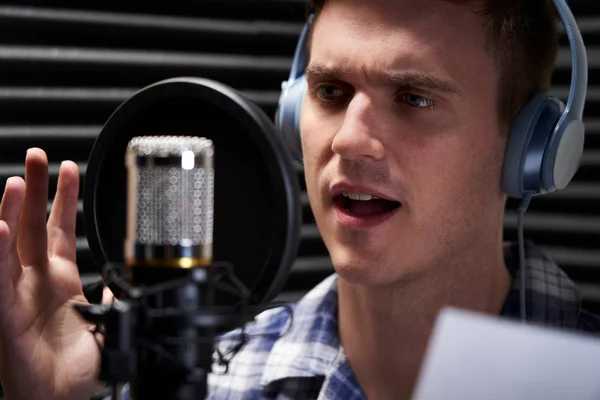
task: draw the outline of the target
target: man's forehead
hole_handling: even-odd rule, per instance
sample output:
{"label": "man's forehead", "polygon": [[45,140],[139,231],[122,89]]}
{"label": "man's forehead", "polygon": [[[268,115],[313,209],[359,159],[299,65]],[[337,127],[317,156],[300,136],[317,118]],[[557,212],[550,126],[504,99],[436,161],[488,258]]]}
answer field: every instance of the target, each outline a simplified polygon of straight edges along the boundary
{"label": "man's forehead", "polygon": [[[312,61],[314,55],[320,63],[334,62],[336,69],[352,68],[357,61],[363,64],[373,63],[375,67],[386,68],[411,67],[418,63],[441,62],[457,58],[462,62],[486,62],[482,57],[488,57],[487,45],[480,17],[472,13],[465,13],[464,8],[450,4],[458,1],[442,0],[419,0],[415,6],[401,12],[388,13],[385,9],[375,9],[370,5],[388,0],[376,0],[372,3],[361,0],[332,0],[332,6],[316,19],[312,32],[312,41],[309,45],[309,56]],[[451,8],[423,6],[422,2],[450,5]],[[368,5],[355,7],[350,5],[363,3]],[[396,0],[402,2],[406,0]]]}
{"label": "man's forehead", "polygon": [[464,12],[476,10],[471,6],[475,0],[327,0],[318,15],[314,24],[318,25],[323,21],[327,21],[326,26],[341,21],[345,24],[351,21],[350,27],[358,25],[364,25],[375,30],[380,30],[384,28],[390,28],[409,29],[436,32],[443,27],[460,29],[462,20],[477,21],[478,28],[484,28],[481,24],[482,16],[476,12]]}
{"label": "man's forehead", "polygon": [[[474,93],[483,87],[488,88],[495,82],[498,73],[494,59],[487,50],[480,17],[465,11],[464,6],[452,5],[461,1],[443,0],[420,0],[403,12],[386,13],[384,8],[375,10],[370,4],[398,7],[387,0],[376,0],[372,3],[358,0],[332,0],[331,7],[318,18],[314,28],[313,42],[310,48],[307,75],[309,79],[351,81],[356,78],[368,84],[429,89],[454,96],[468,92]],[[440,7],[431,8],[432,3]],[[405,4],[406,0],[396,0]]]}

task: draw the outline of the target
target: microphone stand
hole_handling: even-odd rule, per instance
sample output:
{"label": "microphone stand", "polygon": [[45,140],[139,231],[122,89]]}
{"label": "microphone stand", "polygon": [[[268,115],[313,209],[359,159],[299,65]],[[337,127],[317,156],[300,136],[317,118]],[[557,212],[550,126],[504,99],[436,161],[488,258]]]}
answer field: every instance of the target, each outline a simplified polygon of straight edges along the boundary
{"label": "microphone stand", "polygon": [[[193,400],[204,399],[207,395],[207,381],[213,361],[214,341],[218,334],[224,330],[243,325],[253,318],[247,305],[251,293],[235,275],[232,264],[216,262],[211,265],[186,269],[182,268],[130,267],[120,263],[107,263],[104,268],[107,286],[113,285],[124,294],[124,299],[105,305],[76,305],[76,310],[88,321],[96,325],[98,331],[104,335],[104,343],[101,347],[101,363],[99,380],[112,385],[115,393],[118,385],[129,382],[132,400]],[[235,296],[239,300],[236,305],[216,306],[219,292]],[[144,285],[133,286],[127,282],[144,282]]]}

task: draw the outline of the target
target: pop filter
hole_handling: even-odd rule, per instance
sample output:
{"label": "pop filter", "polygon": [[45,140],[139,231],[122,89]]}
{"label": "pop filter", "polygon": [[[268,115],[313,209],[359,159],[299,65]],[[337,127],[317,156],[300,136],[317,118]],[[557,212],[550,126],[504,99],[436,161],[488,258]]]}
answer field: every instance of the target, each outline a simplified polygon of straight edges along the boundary
{"label": "pop filter", "polygon": [[[88,162],[83,198],[84,215],[87,237],[94,262],[99,267],[112,262],[123,262],[126,221],[127,175],[124,158],[128,142],[135,136],[169,135],[198,136],[210,139],[214,144],[214,260],[233,263],[235,276],[251,291],[248,306],[258,309],[272,301],[284,285],[298,248],[301,224],[301,209],[297,176],[290,157],[270,119],[258,106],[230,87],[214,81],[198,78],[175,78],[158,82],[140,90],[118,107],[105,124],[93,147]],[[233,305],[240,298],[224,296],[218,300],[219,305]]]}

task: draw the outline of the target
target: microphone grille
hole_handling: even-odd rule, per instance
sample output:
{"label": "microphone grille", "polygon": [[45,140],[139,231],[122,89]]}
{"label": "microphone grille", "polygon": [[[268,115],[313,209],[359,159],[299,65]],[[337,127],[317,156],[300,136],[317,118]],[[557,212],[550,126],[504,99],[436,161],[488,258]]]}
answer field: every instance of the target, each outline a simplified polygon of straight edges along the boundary
{"label": "microphone grille", "polygon": [[190,151],[196,155],[200,154],[212,157],[214,153],[214,148],[211,140],[203,137],[185,136],[145,136],[141,137],[135,137],[130,140],[127,151],[139,156],[167,157],[174,156],[180,156],[185,152]]}
{"label": "microphone grille", "polygon": [[184,246],[211,245],[213,240],[214,192],[213,144],[209,139],[198,137],[172,136],[133,137],[128,146],[129,167],[133,168],[131,176],[135,181],[133,185],[135,189],[132,198],[136,207],[131,214],[135,215],[135,242],[144,245],[177,245]]}

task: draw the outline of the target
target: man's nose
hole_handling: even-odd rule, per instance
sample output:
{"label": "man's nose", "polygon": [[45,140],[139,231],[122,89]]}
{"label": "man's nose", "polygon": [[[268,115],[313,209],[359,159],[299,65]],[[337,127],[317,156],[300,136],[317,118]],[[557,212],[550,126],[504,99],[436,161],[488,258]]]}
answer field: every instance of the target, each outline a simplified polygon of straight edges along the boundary
{"label": "man's nose", "polygon": [[384,156],[384,147],[377,134],[380,124],[377,107],[369,97],[357,93],[352,99],[349,104],[344,117],[343,124],[335,135],[332,142],[332,151],[344,159],[353,160],[368,158],[376,160],[381,160]]}

